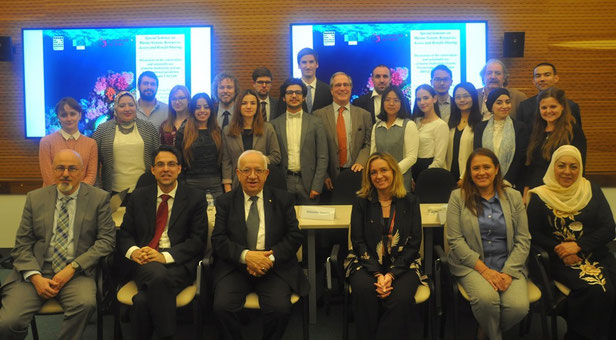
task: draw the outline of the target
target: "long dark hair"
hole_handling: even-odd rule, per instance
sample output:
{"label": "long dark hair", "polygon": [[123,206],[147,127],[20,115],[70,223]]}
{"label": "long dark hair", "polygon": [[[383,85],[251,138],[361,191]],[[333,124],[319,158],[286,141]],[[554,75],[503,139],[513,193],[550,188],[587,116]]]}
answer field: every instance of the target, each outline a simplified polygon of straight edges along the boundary
{"label": "long dark hair", "polygon": [[451,106],[451,112],[448,124],[450,129],[456,127],[460,123],[461,117],[461,111],[455,102],[455,98],[456,92],[459,88],[465,89],[470,95],[472,100],[472,104],[469,115],[468,120],[468,124],[471,128],[471,130],[474,130],[475,126],[482,121],[482,117],[480,109],[478,97],[478,93],[476,89],[472,83],[467,82],[463,82],[456,85],[453,92],[454,96],[452,105]]}
{"label": "long dark hair", "polygon": [[471,170],[471,163],[475,156],[485,156],[490,158],[493,164],[497,169],[493,184],[495,192],[501,195],[504,193],[504,184],[500,164],[497,156],[489,149],[483,148],[476,149],[470,154],[466,163],[466,170],[463,177],[461,191],[465,205],[476,217],[483,212],[481,201],[481,196],[479,190],[472,179]]}
{"label": "long dark hair", "polygon": [[199,99],[205,99],[210,109],[210,115],[206,124],[211,136],[215,143],[218,151],[218,159],[220,162],[222,153],[221,143],[222,145],[221,131],[217,123],[216,114],[214,111],[214,104],[211,98],[205,93],[198,93],[193,96],[189,104],[189,115],[184,127],[184,134],[183,145],[181,146],[181,150],[186,163],[190,168],[190,164],[193,159],[193,156],[191,147],[198,137],[199,133],[198,124],[195,117],[196,106]]}
{"label": "long dark hair", "polygon": [[[436,91],[429,85],[427,84],[422,84],[417,87],[415,91],[415,99],[414,106],[412,111],[413,115],[413,119],[424,117],[424,112],[420,109],[418,105],[417,92],[420,90],[424,90],[430,93],[432,97],[436,97],[437,95]],[[434,103],[434,108],[435,112],[438,117],[441,117],[439,107],[437,102]]]}
{"label": "long dark hair", "polygon": [[405,97],[403,92],[396,86],[388,86],[384,91],[381,97],[381,110],[377,117],[379,119],[386,122],[387,120],[387,114],[385,111],[385,98],[390,92],[394,92],[400,101],[400,108],[397,113],[397,117],[403,119],[410,118],[410,113],[407,111],[405,103]]}

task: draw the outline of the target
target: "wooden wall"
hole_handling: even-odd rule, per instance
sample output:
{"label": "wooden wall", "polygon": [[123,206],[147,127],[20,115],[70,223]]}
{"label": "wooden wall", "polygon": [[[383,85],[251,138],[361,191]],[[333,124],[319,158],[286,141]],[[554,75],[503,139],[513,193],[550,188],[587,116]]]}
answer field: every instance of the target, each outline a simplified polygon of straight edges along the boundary
{"label": "wooden wall", "polygon": [[488,20],[488,58],[502,57],[502,38],[505,31],[526,31],[525,58],[502,59],[510,69],[510,87],[518,88],[530,96],[536,93],[532,83],[532,66],[543,61],[550,61],[557,66],[561,81],[560,86],[566,90],[569,97],[580,104],[588,146],[588,173],[616,175],[616,95],[614,75],[616,71],[616,0],[598,0],[524,0],[495,2],[486,0],[464,1],[428,1],[418,2],[391,0],[381,4],[373,0],[353,0],[269,1],[257,0],[209,1],[185,0],[165,1],[153,0],[146,2],[137,1],[93,0],[82,2],[63,0],[1,0],[0,21],[0,35],[12,37],[16,51],[13,62],[0,62],[0,161],[0,180],[40,178],[38,167],[38,139],[24,139],[21,27],[49,27],[167,25],[214,25],[214,74],[224,70],[237,74],[243,89],[251,85],[250,75],[253,68],[264,65],[274,72],[274,89],[289,75],[289,23],[369,21]]}

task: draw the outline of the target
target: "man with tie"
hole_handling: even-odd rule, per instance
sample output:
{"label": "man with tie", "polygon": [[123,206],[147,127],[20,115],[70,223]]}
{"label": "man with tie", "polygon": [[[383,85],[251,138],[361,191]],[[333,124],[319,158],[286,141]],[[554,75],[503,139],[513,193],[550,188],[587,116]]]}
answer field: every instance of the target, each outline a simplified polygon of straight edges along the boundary
{"label": "man with tie", "polygon": [[212,87],[213,98],[216,102],[216,108],[211,111],[216,113],[217,122],[221,130],[230,123],[231,117],[234,110],[234,103],[236,98],[239,93],[239,83],[237,79],[234,75],[228,73],[222,72],[215,77]]}
{"label": "man with tie", "polygon": [[125,257],[121,265],[130,270],[132,280],[136,282],[138,292],[133,298],[133,304],[130,317],[136,339],[150,339],[155,332],[160,339],[172,339],[176,328],[176,294],[194,282],[198,262],[203,256],[207,233],[206,203],[205,194],[176,180],[181,171],[181,155],[173,146],[161,145],[152,155],[153,160],[151,170],[156,180],[156,184],[136,189],[130,197],[118,236],[118,254]]}
{"label": "man with tie", "polygon": [[242,309],[247,294],[254,291],[259,297],[259,302],[263,316],[263,339],[282,339],[291,311],[290,295],[293,291],[304,296],[308,290],[308,282],[295,256],[302,240],[302,234],[298,227],[293,200],[286,192],[269,187],[264,189],[264,184],[269,173],[267,166],[267,159],[261,152],[254,150],[247,150],[240,155],[236,172],[241,185],[216,199],[216,220],[211,239],[216,261],[214,265],[214,295],[213,310],[220,324],[219,331],[223,339],[242,340],[242,326],[238,314]]}
{"label": "man with tie", "polygon": [[328,190],[334,190],[333,181],[342,170],[349,169],[357,173],[362,170],[369,156],[372,121],[368,111],[350,104],[352,85],[351,77],[343,72],[335,72],[330,79],[330,85],[333,103],[319,110],[315,111],[314,115],[322,119],[328,144],[329,165],[325,185]]}
{"label": "man with tie", "polygon": [[279,116],[278,107],[279,104],[277,99],[270,96],[270,89],[271,91],[273,77],[271,71],[265,67],[258,67],[252,72],[253,85],[258,96],[260,108],[265,122],[269,122]]}
{"label": "man with tie", "polygon": [[328,153],[326,140],[321,119],[312,115],[303,112],[302,107],[307,91],[306,87],[300,79],[288,78],[280,88],[280,97],[286,105],[286,113],[271,121],[277,135],[281,151],[281,165],[286,174],[287,191],[295,195],[296,204],[316,204],[322,190],[327,168]]}
{"label": "man with tie", "polygon": [[326,83],[321,81],[316,78],[316,71],[319,67],[318,60],[318,56],[317,52],[310,48],[304,48],[298,52],[297,58],[298,68],[300,69],[302,82],[307,86],[307,93],[305,102],[303,106],[303,111],[310,113],[331,104],[332,102],[332,96]]}
{"label": "man with tie", "polygon": [[115,226],[111,216],[109,201],[109,193],[81,182],[84,175],[82,158],[73,150],[64,149],[54,155],[53,167],[56,184],[32,191],[27,194],[21,222],[17,231],[15,245],[11,253],[14,260],[14,268],[8,276],[2,287],[2,307],[0,311],[0,339],[24,339],[33,316],[48,299],[54,298],[63,306],[64,318],[57,339],[82,339],[85,328],[96,307],[96,298],[95,269],[99,259],[111,253],[115,243]]}

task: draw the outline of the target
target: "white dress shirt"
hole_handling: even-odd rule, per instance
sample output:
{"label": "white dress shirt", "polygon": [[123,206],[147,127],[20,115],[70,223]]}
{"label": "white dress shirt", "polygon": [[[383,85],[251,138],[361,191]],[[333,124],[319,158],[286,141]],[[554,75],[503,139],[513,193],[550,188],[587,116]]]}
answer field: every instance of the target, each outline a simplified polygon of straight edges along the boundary
{"label": "white dress shirt", "polygon": [[[259,216],[259,226],[257,235],[256,250],[261,251],[265,250],[265,223],[263,195],[263,190],[256,195],[258,198],[256,203]],[[244,198],[245,220],[247,220],[252,202],[250,199],[251,196],[243,192]],[[242,251],[240,258],[240,262],[244,264],[246,263],[245,258],[247,253],[250,249],[246,249]]]}
{"label": "white dress shirt", "polygon": [[381,104],[382,96],[375,90],[373,90],[371,98],[374,98],[374,115],[375,117],[379,115],[381,110]]}
{"label": "white dress shirt", "polygon": [[[404,158],[400,160],[398,164],[400,169],[401,173],[405,173],[416,163],[419,145],[419,134],[415,123],[411,119],[407,123],[404,133],[403,148],[403,154]],[[377,118],[376,123],[372,129],[370,147],[370,154],[376,153],[376,144],[375,137],[377,128],[382,128],[387,129],[387,123]],[[395,125],[402,127],[404,124],[404,120],[397,117],[392,126]]]}
{"label": "white dress shirt", "polygon": [[81,135],[79,131],[77,131],[73,134],[70,134],[65,131],[62,129],[59,130],[62,137],[67,141],[71,139],[72,137],[74,140],[78,140],[78,139]]}
{"label": "white dress shirt", "polygon": [[[316,76],[313,81],[310,83],[306,83],[302,77],[302,81],[308,88],[310,85],[311,89],[311,101],[313,104],[314,107],[314,101],[317,81]],[[278,99],[281,100],[282,100],[282,98]]]}
{"label": "white dress shirt", "polygon": [[291,113],[287,111],[286,114],[286,131],[287,143],[288,165],[288,170],[294,172],[298,172],[301,170],[300,151],[301,145],[302,117],[303,111],[299,111],[298,113]]}

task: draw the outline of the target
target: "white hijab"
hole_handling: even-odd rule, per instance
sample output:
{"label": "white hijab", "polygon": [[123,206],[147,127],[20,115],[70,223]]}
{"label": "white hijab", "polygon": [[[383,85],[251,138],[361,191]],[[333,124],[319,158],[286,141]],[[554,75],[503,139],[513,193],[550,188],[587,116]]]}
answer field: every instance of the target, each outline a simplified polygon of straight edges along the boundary
{"label": "white hijab", "polygon": [[[545,185],[539,186],[529,191],[537,194],[541,200],[554,209],[564,213],[575,213],[586,207],[592,196],[591,183],[582,176],[583,170],[582,158],[578,149],[571,145],[563,145],[553,153],[550,164],[543,179]],[[559,184],[554,172],[555,163],[563,156],[570,156],[575,158],[578,163],[580,172],[578,177],[572,185],[568,187],[564,187]]]}

